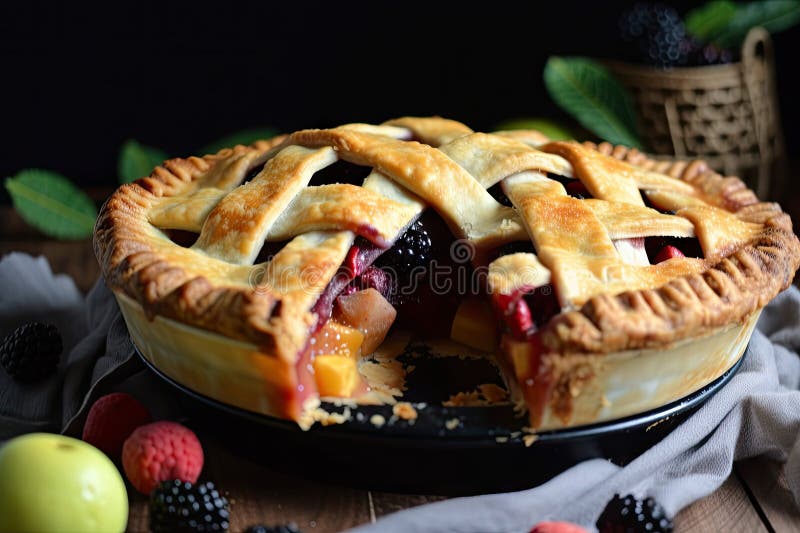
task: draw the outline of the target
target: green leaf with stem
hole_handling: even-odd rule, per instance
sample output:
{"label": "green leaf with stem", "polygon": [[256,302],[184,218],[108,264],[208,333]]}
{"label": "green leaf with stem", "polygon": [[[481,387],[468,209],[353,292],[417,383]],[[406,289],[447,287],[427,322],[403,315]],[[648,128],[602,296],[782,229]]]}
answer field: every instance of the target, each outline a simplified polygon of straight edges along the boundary
{"label": "green leaf with stem", "polygon": [[28,169],[20,172],[15,176],[4,181],[15,208],[25,221],[49,236],[61,239],[79,239],[89,237],[92,233],[97,213],[96,206],[86,194],[61,175],[51,171],[36,169]]}
{"label": "green leaf with stem", "polygon": [[551,98],[563,109],[573,116],[579,123],[599,137],[612,143],[641,148],[642,144],[636,132],[636,118],[628,93],[606,68],[594,61],[584,57],[551,57],[544,68],[544,81]]}

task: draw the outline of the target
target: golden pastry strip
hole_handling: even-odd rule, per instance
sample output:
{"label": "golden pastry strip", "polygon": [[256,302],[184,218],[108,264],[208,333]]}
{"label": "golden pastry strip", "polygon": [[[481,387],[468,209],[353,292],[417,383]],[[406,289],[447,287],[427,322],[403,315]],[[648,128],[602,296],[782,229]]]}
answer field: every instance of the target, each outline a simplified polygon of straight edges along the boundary
{"label": "golden pastry strip", "polygon": [[[581,200],[568,196],[562,185],[539,174],[530,172],[509,178],[506,182],[506,192],[520,212],[537,251],[538,259],[550,271],[562,308],[568,309],[579,306],[595,295],[620,293],[625,290],[639,290],[661,285],[681,271],[694,271],[702,267],[704,261],[695,259],[675,258],[658,265],[641,266],[624,263],[612,241],[612,237],[603,220],[613,222],[611,202]],[[683,220],[678,217],[663,215],[643,207],[622,204],[619,210],[632,212],[631,223],[617,228],[622,234],[642,224],[642,215],[652,212],[661,217]],[[495,269],[495,287],[516,288],[514,280],[498,280],[500,273]],[[684,220],[673,225],[679,229],[688,230]]]}
{"label": "golden pastry strip", "polygon": [[636,205],[644,205],[639,188],[634,178],[637,172],[635,168],[630,165],[590,150],[575,142],[555,142],[541,147],[543,151],[559,155],[568,160],[573,168],[573,175],[579,178],[594,198]]}
{"label": "golden pastry strip", "polygon": [[269,262],[264,264],[263,276],[257,280],[260,287],[283,295],[297,293],[297,297],[304,301],[309,305],[313,304],[328,284],[342,263],[353,241],[353,233],[346,231],[338,232],[310,232],[296,237],[282,248]]}
{"label": "golden pastry strip", "polygon": [[160,229],[176,229],[190,231],[199,233],[209,214],[219,201],[227,195],[228,191],[216,188],[211,187],[198,190],[187,196],[165,197],[155,202],[148,215],[149,222]]}
{"label": "golden pastry strip", "polygon": [[752,239],[761,229],[762,225],[742,221],[734,215],[721,209],[709,206],[694,206],[680,210],[677,214],[690,220],[695,226],[699,242],[706,258],[712,260],[730,254],[742,242]]}
{"label": "golden pastry strip", "polygon": [[480,242],[496,233],[513,233],[518,231],[519,225],[517,216],[512,209],[498,204],[480,183],[463,168],[437,149],[414,141],[409,142],[357,132],[341,128],[328,130],[305,130],[291,135],[288,142],[312,147],[333,146],[340,158],[360,165],[372,167],[417,195],[433,207],[445,220],[456,237],[469,239]]}
{"label": "golden pastry strip", "polygon": [[483,187],[487,189],[510,175],[529,170],[554,173],[566,177],[572,176],[572,168],[568,161],[557,155],[550,154],[533,149],[523,143],[513,139],[484,133],[476,133],[456,139],[446,145],[439,147],[441,151],[468,171]]}
{"label": "golden pastry strip", "polygon": [[267,162],[262,172],[251,181],[234,190],[217,204],[204,223],[200,236],[194,247],[212,256],[237,264],[253,264],[271,226],[291,201],[308,183],[315,172],[335,162],[337,154],[330,148],[311,150],[296,146],[288,146]]}
{"label": "golden pastry strip", "polygon": [[199,189],[210,187],[230,191],[239,186],[246,175],[252,170],[265,163],[265,161],[273,155],[272,151],[265,150],[261,151],[247,150],[243,145],[230,150],[231,154],[224,158],[210,169],[203,177],[201,182],[197,184]]}
{"label": "golden pastry strip", "polygon": [[490,264],[487,282],[489,292],[493,294],[511,294],[516,290],[524,287],[535,288],[548,284],[551,280],[551,272],[538,259],[534,253],[516,253],[503,256],[494,261]]}
{"label": "golden pastry strip", "polygon": [[426,118],[412,117],[404,117],[385,122],[384,125],[406,128],[413,133],[414,137],[422,142],[435,147],[445,144],[453,140],[468,134],[473,133],[471,129],[462,123],[452,120],[444,119],[437,117]]}
{"label": "golden pastry strip", "polygon": [[336,229],[346,229],[374,241],[381,247],[387,247],[396,236],[418,212],[417,206],[404,204],[387,198],[364,187],[346,184],[333,184],[303,189],[298,195],[275,221],[268,231],[267,240],[283,240],[289,237],[315,230]]}
{"label": "golden pastry strip", "polygon": [[663,214],[651,208],[636,206],[632,204],[610,202],[605,200],[587,199],[582,201],[597,217],[606,229],[611,239],[621,239],[656,236],[692,237],[695,235],[694,225],[688,219],[678,216]]}

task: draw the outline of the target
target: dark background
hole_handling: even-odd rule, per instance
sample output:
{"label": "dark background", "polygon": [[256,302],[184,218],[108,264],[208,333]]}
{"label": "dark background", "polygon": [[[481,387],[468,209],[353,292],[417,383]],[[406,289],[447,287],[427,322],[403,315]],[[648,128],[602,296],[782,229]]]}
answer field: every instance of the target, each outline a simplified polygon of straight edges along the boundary
{"label": "dark background", "polygon": [[[281,131],[358,121],[379,122],[396,116],[436,114],[462,120],[476,129],[488,129],[505,119],[524,116],[565,117],[548,98],[541,81],[543,65],[550,54],[610,57],[618,54],[616,19],[631,2],[510,2],[495,1],[449,3],[376,1],[370,3],[326,2],[230,2],[226,3],[124,2],[99,6],[68,2],[0,2],[0,61],[4,67],[0,87],[3,105],[0,179],[28,166],[57,170],[84,186],[115,184],[118,147],[129,137],[164,150],[172,156],[189,155],[217,137],[248,127],[271,126]],[[800,153],[800,83],[794,75],[800,27],[774,36],[782,117],[790,156]],[[699,2],[672,2],[682,14]]]}

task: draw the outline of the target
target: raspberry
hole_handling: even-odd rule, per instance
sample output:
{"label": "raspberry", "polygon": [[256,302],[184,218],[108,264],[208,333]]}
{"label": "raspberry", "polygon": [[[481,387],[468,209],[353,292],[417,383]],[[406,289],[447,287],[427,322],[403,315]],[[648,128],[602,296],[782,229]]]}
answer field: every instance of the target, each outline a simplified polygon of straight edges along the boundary
{"label": "raspberry", "polygon": [[670,245],[666,245],[657,253],[654,259],[654,264],[657,264],[672,258],[681,257],[685,257],[684,253],[674,246]]}
{"label": "raspberry", "polygon": [[32,382],[40,380],[54,373],[58,366],[61,352],[63,348],[61,337],[55,325],[32,322],[19,327],[5,338],[0,346],[0,363],[8,374],[14,379],[20,382]]}
{"label": "raspberry", "polygon": [[494,303],[511,335],[518,340],[523,340],[527,338],[535,331],[534,326],[534,322],[528,305],[525,300],[521,297],[521,291],[511,295],[499,294],[495,295],[494,299]]}
{"label": "raspberry", "polygon": [[632,494],[622,497],[615,495],[609,502],[596,523],[599,533],[636,533],[640,532],[663,533],[672,532],[673,528],[672,522],[667,518],[662,507],[652,498],[647,498],[643,500],[636,499]]}
{"label": "raspberry", "polygon": [[151,416],[148,410],[137,400],[131,395],[124,393],[113,393],[102,397],[92,405],[83,429],[82,440],[95,446],[116,462],[121,461],[123,444],[135,429],[151,421]]}
{"label": "raspberry", "polygon": [[552,285],[548,284],[540,287],[524,287],[509,295],[499,294],[494,295],[494,304],[500,315],[509,333],[519,340],[526,340],[539,329],[545,326],[551,318],[560,312],[560,305]]}
{"label": "raspberry", "polygon": [[200,442],[192,431],[182,425],[172,422],[162,421],[145,425],[136,429],[123,444],[122,459],[124,470],[131,484],[142,493],[148,494],[162,481],[178,479],[195,483],[202,469],[204,457]]}
{"label": "raspberry", "polygon": [[395,291],[394,281],[389,274],[382,270],[370,265],[359,278],[361,290],[372,288],[378,291],[386,300],[391,300],[392,295]]}
{"label": "raspberry", "polygon": [[529,533],[588,533],[587,530],[575,524],[567,522],[554,522],[540,522],[533,527]]}
{"label": "raspberry", "polygon": [[229,507],[227,499],[219,494],[212,481],[196,485],[176,479],[160,483],[150,496],[150,530],[154,533],[209,532],[227,532],[229,527]]}

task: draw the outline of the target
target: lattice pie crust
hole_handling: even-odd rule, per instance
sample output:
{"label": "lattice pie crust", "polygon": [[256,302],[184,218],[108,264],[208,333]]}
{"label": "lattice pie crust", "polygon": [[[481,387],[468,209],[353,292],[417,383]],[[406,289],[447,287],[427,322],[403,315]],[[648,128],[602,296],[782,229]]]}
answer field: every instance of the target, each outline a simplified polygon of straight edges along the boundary
{"label": "lattice pie crust", "polygon": [[[800,248],[788,215],[776,204],[762,202],[737,178],[719,176],[700,161],[655,161],[636,151],[603,143],[551,142],[536,131],[477,133],[460,123],[446,119],[405,117],[379,125],[351,124],[327,130],[306,130],[201,157],[168,160],[148,176],[117,190],[104,206],[95,227],[95,250],[110,288],[141,305],[148,316],[165,318],[253,345],[281,368],[270,412],[296,419],[309,398],[315,398],[313,381],[297,366],[315,329],[328,319],[330,304],[343,284],[337,280],[357,237],[368,240],[378,252],[389,247],[427,208],[437,211],[454,235],[474,246],[476,263],[489,267],[485,292],[496,302],[519,302],[521,293],[545,286],[553,286],[561,310],[544,324],[519,336],[505,331],[498,350],[514,368],[535,425],[545,402],[568,418],[577,369],[583,372],[611,352],[665,348],[747,320],[792,281],[800,256]],[[695,238],[703,257],[675,257],[652,265],[640,250],[642,239],[657,236]],[[308,187],[313,174],[341,159],[373,169],[361,186],[339,182]],[[513,253],[493,259],[492,250],[523,239],[532,242],[535,253]],[[264,242],[289,241],[269,262],[255,263]],[[200,234],[193,246],[181,246],[169,238],[168,229]],[[570,182],[579,181],[591,197],[581,199],[566,192]],[[513,206],[502,205],[487,191],[498,183]],[[525,380],[547,382],[546,389],[525,390]],[[525,372],[520,371],[520,357],[527,359]]]}

